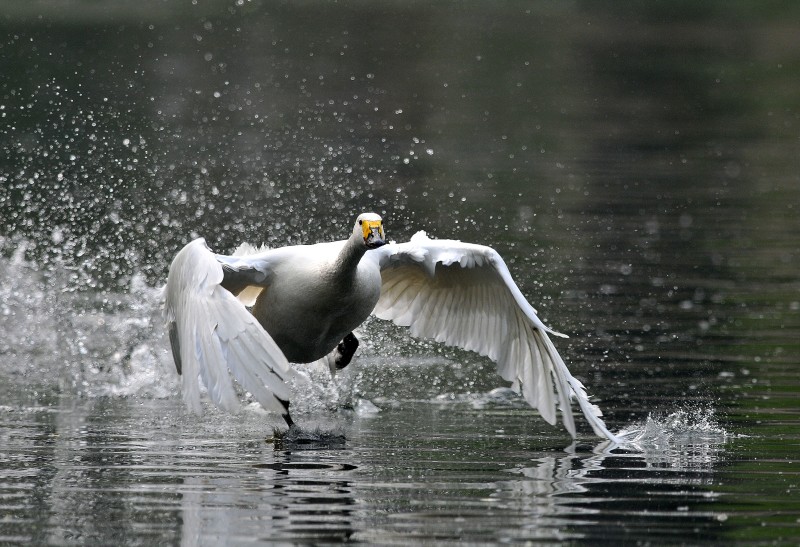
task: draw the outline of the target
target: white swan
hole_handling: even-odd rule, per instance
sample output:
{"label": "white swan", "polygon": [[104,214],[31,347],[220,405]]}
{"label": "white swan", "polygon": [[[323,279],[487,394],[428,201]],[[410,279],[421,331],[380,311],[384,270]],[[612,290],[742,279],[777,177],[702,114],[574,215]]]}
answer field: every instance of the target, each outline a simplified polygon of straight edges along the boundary
{"label": "white swan", "polygon": [[289,362],[309,362],[324,359],[334,370],[347,365],[359,343],[351,332],[371,314],[409,328],[413,336],[430,338],[485,355],[497,363],[497,371],[550,423],[555,425],[557,401],[564,426],[574,438],[576,434],[570,399],[574,397],[597,436],[618,440],[604,425],[599,408],[591,403],[580,381],[571,375],[547,334],[562,336],[545,326],[520,291],[500,255],[489,247],[449,240],[431,240],[421,231],[404,244],[385,243],[382,218],[372,212],[359,215],[348,240],[286,247],[239,256],[214,255],[200,238],[186,245],[172,261],[165,290],[165,315],[177,370],[182,376],[183,397],[190,408],[200,411],[199,375],[214,403],[231,411],[240,405],[230,374],[265,408],[281,413],[290,426],[288,378],[294,374]]}

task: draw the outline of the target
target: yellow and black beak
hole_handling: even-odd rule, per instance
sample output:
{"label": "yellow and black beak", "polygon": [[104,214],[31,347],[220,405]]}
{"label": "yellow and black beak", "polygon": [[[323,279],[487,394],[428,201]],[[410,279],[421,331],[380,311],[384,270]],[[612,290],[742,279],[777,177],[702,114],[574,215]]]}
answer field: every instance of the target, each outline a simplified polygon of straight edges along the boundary
{"label": "yellow and black beak", "polygon": [[362,220],[361,225],[363,232],[365,246],[369,249],[377,248],[382,246],[386,243],[382,224],[382,220]]}

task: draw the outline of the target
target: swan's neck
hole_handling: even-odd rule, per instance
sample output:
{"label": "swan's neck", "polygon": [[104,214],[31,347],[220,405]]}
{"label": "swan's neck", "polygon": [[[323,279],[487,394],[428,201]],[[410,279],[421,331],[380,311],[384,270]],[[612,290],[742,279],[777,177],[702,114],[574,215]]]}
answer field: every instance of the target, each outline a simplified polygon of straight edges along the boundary
{"label": "swan's neck", "polygon": [[341,280],[346,282],[352,280],[355,276],[358,265],[361,259],[367,250],[360,239],[352,237],[346,241],[337,258],[334,268],[335,276]]}

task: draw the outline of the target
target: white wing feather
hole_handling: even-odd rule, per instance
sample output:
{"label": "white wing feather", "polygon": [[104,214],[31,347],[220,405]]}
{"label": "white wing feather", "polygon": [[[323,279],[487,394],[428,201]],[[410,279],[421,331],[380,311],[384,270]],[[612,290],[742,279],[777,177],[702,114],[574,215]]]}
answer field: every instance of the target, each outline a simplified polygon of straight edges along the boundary
{"label": "white wing feather", "polygon": [[378,317],[409,328],[413,336],[433,339],[487,356],[497,363],[497,371],[506,380],[551,424],[555,424],[557,399],[565,427],[574,438],[576,432],[570,401],[572,395],[576,398],[583,413],[597,435],[616,441],[603,422],[599,408],[591,403],[581,382],[572,376],[549,338],[548,333],[563,336],[546,327],[521,293],[504,262],[497,252],[488,247],[448,240],[431,240],[421,231],[409,243],[388,245],[374,252],[381,266],[382,292],[374,313]]}
{"label": "white wing feather", "polygon": [[164,317],[170,329],[175,359],[183,378],[182,385],[183,398],[188,406],[197,413],[201,411],[198,377],[202,379],[213,402],[230,412],[240,407],[230,374],[266,409],[285,414],[287,409],[281,401],[288,401],[291,393],[285,381],[295,375],[283,354],[269,335],[236,297],[220,285],[223,279],[223,268],[201,238],[186,245],[172,262],[166,287]]}

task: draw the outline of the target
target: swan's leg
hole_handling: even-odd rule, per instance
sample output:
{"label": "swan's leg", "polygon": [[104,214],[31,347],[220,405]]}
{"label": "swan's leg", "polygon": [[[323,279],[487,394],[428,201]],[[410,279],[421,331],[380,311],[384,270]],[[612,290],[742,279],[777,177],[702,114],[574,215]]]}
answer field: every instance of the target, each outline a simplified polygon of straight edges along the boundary
{"label": "swan's leg", "polygon": [[290,402],[279,399],[278,399],[285,408],[286,409],[286,413],[281,415],[282,416],[286,422],[288,427],[293,427],[294,423],[291,417],[289,412],[289,408]]}
{"label": "swan's leg", "polygon": [[335,366],[336,370],[340,370],[346,367],[351,361],[353,356],[359,345],[359,342],[352,332],[345,336],[343,340],[337,346],[335,361]]}

